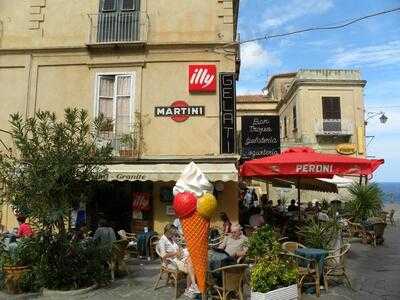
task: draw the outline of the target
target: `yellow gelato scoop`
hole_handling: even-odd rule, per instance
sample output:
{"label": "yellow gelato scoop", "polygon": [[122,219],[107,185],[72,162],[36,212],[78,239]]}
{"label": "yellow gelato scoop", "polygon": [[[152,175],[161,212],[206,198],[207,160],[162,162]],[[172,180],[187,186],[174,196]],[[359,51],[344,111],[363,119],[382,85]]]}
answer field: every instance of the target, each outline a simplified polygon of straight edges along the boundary
{"label": "yellow gelato scoop", "polygon": [[198,199],[197,204],[197,210],[199,214],[200,215],[205,218],[210,219],[215,212],[217,208],[217,201],[213,194],[207,193],[206,192],[203,196]]}

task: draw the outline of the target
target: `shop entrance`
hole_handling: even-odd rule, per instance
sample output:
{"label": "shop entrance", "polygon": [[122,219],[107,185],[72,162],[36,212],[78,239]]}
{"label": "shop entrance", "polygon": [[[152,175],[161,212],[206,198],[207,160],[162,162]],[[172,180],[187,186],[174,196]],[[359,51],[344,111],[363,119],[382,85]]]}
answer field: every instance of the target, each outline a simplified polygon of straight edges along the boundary
{"label": "shop entrance", "polygon": [[114,230],[117,231],[122,229],[128,232],[143,232],[145,227],[153,229],[153,182],[127,182],[129,181],[122,182],[114,181],[112,182],[99,182],[95,184],[92,195],[92,199],[87,208],[88,219],[90,227],[93,231],[97,226],[98,222],[101,218],[105,219]]}

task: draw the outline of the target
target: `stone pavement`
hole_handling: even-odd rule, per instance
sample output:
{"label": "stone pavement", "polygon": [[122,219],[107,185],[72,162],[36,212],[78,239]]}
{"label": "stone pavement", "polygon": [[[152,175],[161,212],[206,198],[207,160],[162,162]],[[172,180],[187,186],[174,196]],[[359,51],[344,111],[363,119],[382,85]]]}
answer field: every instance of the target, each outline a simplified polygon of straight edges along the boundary
{"label": "stone pavement", "polygon": [[[329,294],[322,290],[320,299],[312,295],[302,295],[302,299],[307,300],[337,300],[341,299],[350,300],[393,300],[400,299],[400,225],[396,227],[388,226],[385,235],[385,244],[376,248],[358,243],[353,243],[352,248],[347,261],[347,267],[354,290],[349,289],[344,285],[338,285],[329,289]],[[115,281],[110,287],[97,289],[83,296],[67,297],[63,299],[93,299],[100,300],[119,299],[152,300],[172,300],[174,291],[172,287],[164,287],[160,288],[156,291],[152,290],[159,271],[159,264],[155,262],[139,261],[135,260],[129,265],[130,271],[129,275],[121,279]],[[33,295],[11,296],[0,292],[0,299],[47,299],[44,297],[40,297]],[[185,299],[184,295],[179,299]]]}

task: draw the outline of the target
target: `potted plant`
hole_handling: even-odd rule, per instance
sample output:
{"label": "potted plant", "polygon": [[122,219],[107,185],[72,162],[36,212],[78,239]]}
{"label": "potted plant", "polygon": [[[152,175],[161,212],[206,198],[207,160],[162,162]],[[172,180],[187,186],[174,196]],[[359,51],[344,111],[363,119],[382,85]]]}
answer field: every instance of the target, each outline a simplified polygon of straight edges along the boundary
{"label": "potted plant", "polygon": [[293,300],[298,299],[298,289],[297,285],[298,273],[298,269],[295,264],[287,260],[285,260],[277,256],[273,257],[268,257],[260,259],[253,267],[251,270],[251,285],[252,289],[251,296],[251,300]]}
{"label": "potted plant", "polygon": [[252,234],[247,241],[248,251],[248,255],[250,259],[254,260],[255,264],[251,269],[251,286],[252,290],[251,295],[251,300],[288,300],[297,299],[298,295],[297,283],[298,273],[297,266],[288,259],[281,258],[281,247],[273,230],[270,226],[263,226]]}
{"label": "potted plant", "polygon": [[345,208],[349,215],[353,218],[354,222],[362,222],[367,220],[368,218],[378,216],[382,210],[382,204],[383,194],[381,190],[378,185],[374,183],[364,185],[360,184],[354,184],[348,188],[350,195],[350,200],[346,203]]}
{"label": "potted plant", "polygon": [[8,293],[17,294],[22,292],[21,285],[21,281],[25,275],[30,271],[30,262],[29,245],[27,240],[22,240],[15,243],[11,243],[8,245],[2,244],[1,249],[0,259],[1,259],[2,270],[4,274],[4,285]]}
{"label": "potted plant", "polygon": [[334,243],[337,239],[339,234],[340,234],[341,226],[339,222],[336,218],[333,218],[328,221],[324,222],[320,221],[311,220],[298,230],[298,234],[301,238],[302,242],[308,247],[313,248],[329,250],[333,247]]}
{"label": "potted plant", "polygon": [[131,157],[134,155],[134,151],[133,147],[134,141],[133,134],[131,133],[127,134],[123,134],[120,139],[121,147],[119,151],[120,156]]}

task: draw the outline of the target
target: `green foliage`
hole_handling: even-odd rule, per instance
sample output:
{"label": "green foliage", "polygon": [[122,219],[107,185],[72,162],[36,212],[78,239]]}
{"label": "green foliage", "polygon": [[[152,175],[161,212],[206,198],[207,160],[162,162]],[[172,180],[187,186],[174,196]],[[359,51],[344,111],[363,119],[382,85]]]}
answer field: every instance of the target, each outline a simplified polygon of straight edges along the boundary
{"label": "green foliage", "polygon": [[348,189],[351,196],[349,201],[345,205],[346,210],[354,219],[354,221],[359,222],[364,221],[371,217],[378,216],[382,209],[382,205],[383,193],[379,187],[376,183],[370,183],[366,185],[354,184]]}
{"label": "green foliage", "polygon": [[82,288],[87,287],[95,283],[100,283],[106,280],[109,275],[105,266],[111,255],[110,249],[102,247],[96,242],[91,240],[84,242],[72,241],[70,237],[65,235],[47,235],[43,234],[34,239],[32,245],[35,262],[31,268],[35,276],[33,286],[45,287],[51,289],[65,290]]}
{"label": "green foliage", "polygon": [[103,178],[107,173],[99,166],[110,161],[112,148],[108,145],[103,147],[97,147],[97,134],[102,123],[96,120],[90,125],[87,111],[68,108],[65,112],[64,119],[59,121],[54,113],[47,111],[38,111],[34,117],[26,119],[19,113],[10,115],[11,131],[16,151],[11,154],[0,153],[0,180],[6,184],[7,192],[6,202],[23,214],[29,217],[31,222],[37,222],[40,227],[51,232],[55,227],[60,233],[65,230],[65,221],[74,204],[78,201],[85,201],[89,188],[87,182]]}
{"label": "green foliage", "polygon": [[267,256],[274,256],[279,255],[281,248],[279,243],[273,230],[269,225],[265,225],[253,233],[247,240],[246,244],[248,248],[247,255],[249,258],[256,259]]}
{"label": "green foliage", "polygon": [[297,279],[299,275],[296,265],[288,261],[282,259],[276,258],[272,259],[262,258],[251,270],[251,280],[252,290],[256,292],[265,293],[280,288],[289,286],[297,283]]}
{"label": "green foliage", "polygon": [[8,248],[5,244],[1,244],[0,249],[0,257],[2,266],[12,266],[16,267],[23,266],[30,266],[33,261],[32,257],[31,240],[30,238],[20,239],[17,243],[12,243]]}
{"label": "green foliage", "polygon": [[248,251],[248,256],[256,260],[256,264],[251,270],[251,282],[253,291],[258,292],[265,293],[269,291],[288,286],[297,282],[298,272],[297,266],[289,261],[281,258],[281,247],[272,228],[268,225],[262,227],[252,234],[247,241]]}
{"label": "green foliage", "polygon": [[300,229],[299,234],[303,237],[305,246],[312,248],[315,248],[329,250],[336,239],[338,235],[340,230],[340,224],[336,219],[332,218],[326,222],[311,220]]}
{"label": "green foliage", "polygon": [[25,275],[22,283],[24,290],[36,290],[40,287],[55,289],[74,289],[88,286],[96,282],[101,282],[106,276],[104,267],[110,252],[93,242],[81,243],[74,241],[67,235],[65,227],[71,211],[77,203],[87,201],[90,190],[89,182],[99,180],[107,176],[107,171],[100,166],[106,164],[112,159],[112,147],[108,144],[103,146],[99,145],[101,131],[108,128],[111,124],[104,124],[105,120],[103,116],[90,123],[87,111],[67,108],[62,120],[57,119],[55,114],[48,111],[39,111],[32,117],[27,119],[18,113],[10,116],[11,132],[16,151],[10,153],[0,153],[0,181],[5,182],[6,192],[5,202],[29,218],[30,223],[34,223],[39,230],[36,237],[24,240],[16,249],[15,253],[0,256],[2,264],[29,265],[32,271]]}

